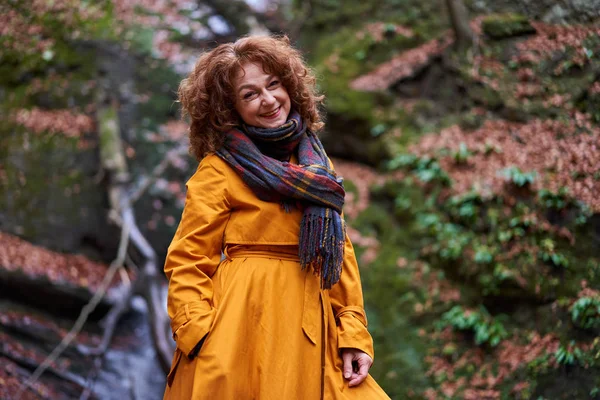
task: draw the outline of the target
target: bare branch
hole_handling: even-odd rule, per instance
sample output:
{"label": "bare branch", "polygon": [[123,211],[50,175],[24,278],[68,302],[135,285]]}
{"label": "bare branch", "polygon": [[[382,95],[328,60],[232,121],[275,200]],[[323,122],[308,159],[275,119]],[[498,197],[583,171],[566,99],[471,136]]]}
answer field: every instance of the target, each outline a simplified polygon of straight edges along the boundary
{"label": "bare branch", "polygon": [[[45,370],[52,374],[61,379],[74,384],[80,387],[84,387],[85,383],[83,379],[78,375],[72,373],[68,371],[62,371],[56,368],[50,366]],[[34,362],[22,357],[15,357],[14,355],[2,348],[0,348],[0,355],[7,358],[11,360],[15,363],[29,370],[35,370],[39,365]]]}
{"label": "bare branch", "polygon": [[123,265],[129,240],[129,228],[127,224],[124,224],[121,231],[121,235],[117,258],[111,264],[98,289],[88,304],[84,306],[79,316],[74,325],[71,329],[58,345],[26,381],[24,385],[20,388],[15,397],[15,400],[20,400],[24,392],[25,387],[29,386],[36,382],[48,367],[57,360],[62,353],[72,342],[83,327],[89,316],[95,309],[104,296],[117,270]]}
{"label": "bare branch", "polygon": [[152,184],[161,176],[162,176],[167,167],[171,165],[176,157],[187,154],[187,146],[182,145],[170,150],[165,156],[161,162],[154,168],[149,177],[143,177],[140,183],[133,193],[129,196],[129,200],[130,204],[135,203]]}
{"label": "bare branch", "polygon": [[[89,354],[90,355],[97,356],[104,355],[108,348],[116,327],[119,318],[128,308],[132,295],[132,287],[130,283],[124,285],[125,289],[123,293],[120,296],[117,302],[113,305],[108,313],[103,319],[102,323],[104,330],[101,342],[96,348],[88,348],[82,352]],[[126,271],[123,267],[118,270],[121,271]]]}

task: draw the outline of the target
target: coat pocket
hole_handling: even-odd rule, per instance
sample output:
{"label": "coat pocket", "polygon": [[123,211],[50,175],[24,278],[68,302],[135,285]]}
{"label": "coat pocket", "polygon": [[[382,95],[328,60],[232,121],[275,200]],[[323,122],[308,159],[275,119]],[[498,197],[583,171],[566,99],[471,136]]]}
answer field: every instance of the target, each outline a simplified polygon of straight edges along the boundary
{"label": "coat pocket", "polygon": [[177,368],[181,360],[182,355],[182,351],[178,348],[176,348],[172,362],[171,368],[167,376],[167,383],[169,387],[171,387],[174,379]]}

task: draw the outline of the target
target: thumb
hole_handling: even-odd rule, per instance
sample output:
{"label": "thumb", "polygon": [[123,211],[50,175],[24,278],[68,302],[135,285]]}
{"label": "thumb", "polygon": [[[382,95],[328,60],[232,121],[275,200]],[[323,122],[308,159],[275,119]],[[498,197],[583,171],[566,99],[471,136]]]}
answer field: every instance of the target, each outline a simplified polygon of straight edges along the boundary
{"label": "thumb", "polygon": [[353,370],[352,363],[353,359],[353,355],[351,352],[345,351],[342,353],[343,367],[343,374],[344,378],[349,379],[352,375]]}

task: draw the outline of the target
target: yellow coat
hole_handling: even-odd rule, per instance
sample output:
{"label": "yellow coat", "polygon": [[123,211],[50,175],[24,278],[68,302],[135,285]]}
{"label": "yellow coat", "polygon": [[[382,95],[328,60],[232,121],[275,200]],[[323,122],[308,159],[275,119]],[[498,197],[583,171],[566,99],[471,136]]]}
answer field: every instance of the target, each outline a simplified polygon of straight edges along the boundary
{"label": "yellow coat", "polygon": [[[196,172],[187,183],[187,198],[181,221],[169,249],[164,270],[169,280],[168,307],[174,338],[177,344],[164,398],[178,400],[244,400],[390,399],[370,376],[358,387],[349,388],[342,374],[341,348],[358,348],[373,357],[372,338],[368,332],[358,267],[352,245],[346,237],[345,258],[341,280],[330,290],[321,290],[318,277],[311,271],[300,269],[297,250],[301,211],[296,209],[287,214],[279,204],[260,200],[232,169],[216,155],[210,155],[203,159]],[[189,355],[202,338],[206,338],[197,356],[190,359]]]}

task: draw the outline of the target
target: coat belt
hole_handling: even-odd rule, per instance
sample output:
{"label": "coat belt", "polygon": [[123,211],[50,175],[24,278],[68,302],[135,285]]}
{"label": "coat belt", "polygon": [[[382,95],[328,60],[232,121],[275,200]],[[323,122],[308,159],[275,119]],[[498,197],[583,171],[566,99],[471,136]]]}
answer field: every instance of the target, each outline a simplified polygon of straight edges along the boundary
{"label": "coat belt", "polygon": [[[302,313],[302,329],[304,333],[311,342],[316,345],[319,334],[320,325],[325,321],[321,321],[322,315],[321,291],[318,276],[308,270],[305,271],[303,308]],[[270,258],[274,259],[299,262],[298,249],[296,246],[275,245],[270,246],[266,245],[254,245],[248,246],[234,245],[225,247],[224,252],[225,257],[230,260],[234,258]]]}

